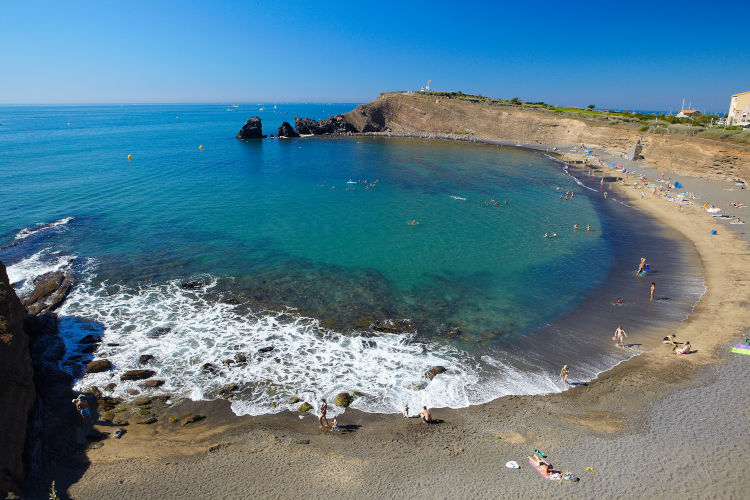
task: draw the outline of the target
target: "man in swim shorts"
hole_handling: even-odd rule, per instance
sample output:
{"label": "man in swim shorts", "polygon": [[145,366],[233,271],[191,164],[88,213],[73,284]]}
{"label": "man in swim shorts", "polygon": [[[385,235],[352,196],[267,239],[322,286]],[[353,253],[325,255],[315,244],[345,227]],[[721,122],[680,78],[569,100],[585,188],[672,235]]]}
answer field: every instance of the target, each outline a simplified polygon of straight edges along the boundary
{"label": "man in swim shorts", "polygon": [[83,394],[79,394],[77,398],[72,401],[83,424],[91,424],[91,419],[90,408]]}
{"label": "man in swim shorts", "polygon": [[420,416],[423,422],[426,423],[430,423],[432,420],[430,409],[429,411],[426,406],[423,406],[423,410],[424,411],[420,412]]}
{"label": "man in swim shorts", "polygon": [[621,325],[619,325],[615,332],[615,340],[616,344],[618,343],[622,346],[620,347],[625,347],[624,344],[624,337],[628,337]]}

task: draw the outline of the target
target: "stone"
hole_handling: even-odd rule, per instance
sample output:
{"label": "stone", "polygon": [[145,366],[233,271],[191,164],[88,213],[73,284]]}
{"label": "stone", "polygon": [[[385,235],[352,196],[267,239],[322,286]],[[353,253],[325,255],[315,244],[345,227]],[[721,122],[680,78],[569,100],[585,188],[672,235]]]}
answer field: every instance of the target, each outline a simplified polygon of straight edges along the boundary
{"label": "stone", "polygon": [[139,395],[140,393],[141,392],[137,389],[133,389],[135,388],[131,389],[128,389],[126,392],[131,395]]}
{"label": "stone", "polygon": [[136,423],[139,424],[145,424],[147,425],[155,423],[159,420],[157,418],[153,416],[149,416],[144,418],[137,421]]}
{"label": "stone", "polygon": [[408,320],[398,319],[400,320],[391,320],[377,321],[370,327],[374,330],[387,333],[402,333],[407,332],[415,330],[413,326]]}
{"label": "stone", "polygon": [[202,365],[202,370],[207,372],[214,373],[217,371],[213,364],[209,363],[204,363],[206,364]]}
{"label": "stone", "polygon": [[277,133],[278,137],[283,137],[290,138],[299,137],[299,135],[289,123],[285,121],[278,128]]}
{"label": "stone", "polygon": [[31,315],[35,315],[44,314],[57,308],[64,300],[71,288],[72,284],[72,280],[70,272],[60,270],[58,271],[49,272],[35,278],[33,291],[22,299],[23,304]]}
{"label": "stone", "polygon": [[431,380],[437,375],[445,372],[446,368],[438,365],[438,366],[433,367],[425,372],[424,377],[430,380]]}
{"label": "stone", "polygon": [[105,359],[98,360],[94,360],[90,362],[86,365],[86,374],[93,373],[98,373],[110,370],[112,369],[112,364],[109,360]]}
{"label": "stone", "polygon": [[235,138],[245,140],[250,139],[259,139],[265,137],[262,132],[262,123],[260,117],[254,116],[249,118]]}
{"label": "stone", "polygon": [[108,384],[103,388],[107,391],[110,392],[112,392],[117,386],[117,384],[113,382]]}
{"label": "stone", "polygon": [[304,402],[298,407],[298,411],[301,413],[307,412],[313,408],[312,405],[306,402]]}
{"label": "stone", "polygon": [[124,381],[129,380],[141,380],[151,378],[156,373],[152,370],[140,369],[142,370],[131,370],[127,371],[120,376],[120,379]]}
{"label": "stone", "polygon": [[149,379],[151,380],[146,380],[143,384],[145,387],[150,388],[155,388],[159,387],[165,383],[165,381],[164,380],[156,379]]}
{"label": "stone", "polygon": [[352,395],[346,392],[341,392],[334,397],[333,401],[337,406],[344,407],[348,407],[352,402],[354,398]]}
{"label": "stone", "polygon": [[142,407],[140,408],[139,408],[137,413],[142,416],[143,416],[151,415],[150,407]]}
{"label": "stone", "polygon": [[260,348],[257,352],[260,354],[264,353],[268,353],[274,350],[274,347],[272,346],[268,346],[266,347]]}
{"label": "stone", "polygon": [[113,425],[122,427],[123,426],[128,426],[129,424],[128,420],[124,418],[117,418],[111,421]]}
{"label": "stone", "polygon": [[81,344],[97,344],[101,342],[101,337],[90,334],[82,338],[78,343]]}
{"label": "stone", "polygon": [[182,288],[188,290],[193,290],[201,288],[205,286],[204,282],[199,280],[195,280],[193,281],[183,282],[181,285]]}
{"label": "stone", "polygon": [[98,344],[90,344],[83,349],[82,348],[81,353],[86,354],[92,354],[96,352],[99,346]]}
{"label": "stone", "polygon": [[172,329],[169,327],[158,327],[149,332],[147,337],[152,338],[158,338],[163,336],[170,332]]}
{"label": "stone", "polygon": [[298,134],[305,135],[318,135],[322,134],[319,123],[313,119],[307,118],[301,118],[297,116],[295,119],[295,128]]}
{"label": "stone", "polygon": [[238,388],[237,384],[232,383],[218,389],[217,394],[225,398],[227,398],[231,396]]}
{"label": "stone", "polygon": [[178,421],[179,419],[175,416],[169,416],[167,420],[168,420],[169,423],[174,423]]}
{"label": "stone", "polygon": [[247,358],[245,354],[241,353],[236,353],[234,359],[237,363],[245,363],[247,362]]}
{"label": "stone", "polygon": [[152,403],[152,399],[148,397],[141,397],[136,399],[135,399],[131,402],[133,406],[140,406],[149,405]]}
{"label": "stone", "polygon": [[155,356],[148,354],[144,354],[139,357],[139,364],[142,365],[146,364],[153,360]]}
{"label": "stone", "polygon": [[295,396],[293,396],[289,398],[288,401],[289,404],[295,404],[299,402],[300,400],[301,399]]}
{"label": "stone", "polygon": [[189,424],[197,422],[206,418],[205,417],[204,415],[193,414],[182,419],[181,424],[181,426],[185,426]]}
{"label": "stone", "polygon": [[234,360],[232,359],[226,359],[222,361],[223,364],[228,366],[234,363]]}
{"label": "stone", "polygon": [[358,131],[356,127],[347,121],[343,115],[336,115],[324,120],[315,121],[315,120],[308,118],[295,117],[295,127],[298,134],[307,135],[340,134],[354,133]]}
{"label": "stone", "polygon": [[451,337],[457,337],[461,335],[461,332],[459,328],[455,328],[450,330],[445,334]]}
{"label": "stone", "polygon": [[100,415],[100,419],[104,421],[112,422],[115,418],[115,414],[111,411],[105,411]]}

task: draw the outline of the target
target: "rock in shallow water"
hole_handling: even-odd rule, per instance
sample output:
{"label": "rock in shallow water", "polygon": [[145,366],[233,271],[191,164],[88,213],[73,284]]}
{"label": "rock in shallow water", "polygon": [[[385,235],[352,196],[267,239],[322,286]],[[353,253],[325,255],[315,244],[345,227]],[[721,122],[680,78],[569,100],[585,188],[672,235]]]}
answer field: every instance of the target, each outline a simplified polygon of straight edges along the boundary
{"label": "rock in shallow water", "polygon": [[348,407],[352,402],[354,398],[352,395],[346,392],[341,392],[334,397],[333,401],[337,406],[344,407]]}
{"label": "rock in shallow water", "polygon": [[257,139],[266,137],[262,133],[262,125],[260,117],[254,116],[249,118],[236,137],[238,139]]}
{"label": "rock in shallow water", "polygon": [[127,380],[141,380],[151,378],[156,373],[152,370],[131,370],[127,371],[121,375],[120,379],[124,381]]}
{"label": "rock in shallow water", "polygon": [[299,135],[294,129],[288,122],[283,122],[279,127],[277,133],[278,137],[283,137],[290,138],[299,137]]}
{"label": "rock in shallow water", "polygon": [[425,372],[425,377],[430,380],[431,380],[437,375],[445,372],[446,368],[438,365],[432,368]]}
{"label": "rock in shallow water", "polygon": [[106,371],[111,370],[112,366],[111,361],[104,359],[99,360],[94,360],[90,362],[86,366],[86,373],[97,373]]}
{"label": "rock in shallow water", "polygon": [[27,296],[22,299],[23,304],[31,315],[43,314],[53,310],[61,304],[69,292],[72,285],[72,279],[69,272],[61,271],[53,271],[34,278],[34,290]]}

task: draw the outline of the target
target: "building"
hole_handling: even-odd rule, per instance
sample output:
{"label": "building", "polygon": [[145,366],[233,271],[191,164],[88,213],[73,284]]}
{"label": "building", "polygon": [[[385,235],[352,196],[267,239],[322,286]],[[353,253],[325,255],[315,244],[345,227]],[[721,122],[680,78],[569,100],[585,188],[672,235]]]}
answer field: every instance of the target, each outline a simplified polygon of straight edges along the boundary
{"label": "building", "polygon": [[739,93],[731,96],[730,106],[727,118],[727,126],[745,126],[750,125],[750,91]]}
{"label": "building", "polygon": [[698,110],[689,110],[683,109],[675,116],[678,118],[694,118],[701,114]]}

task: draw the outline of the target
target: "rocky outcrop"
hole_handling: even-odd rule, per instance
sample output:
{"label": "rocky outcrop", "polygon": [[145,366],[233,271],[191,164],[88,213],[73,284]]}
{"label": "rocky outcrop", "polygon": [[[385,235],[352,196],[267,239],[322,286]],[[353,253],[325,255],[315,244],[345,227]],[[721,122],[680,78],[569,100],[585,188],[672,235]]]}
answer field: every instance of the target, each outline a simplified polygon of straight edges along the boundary
{"label": "rocky outcrop", "polygon": [[424,376],[428,379],[431,380],[436,376],[445,372],[446,368],[442,366],[436,366],[426,371]]}
{"label": "rocky outcrop", "polygon": [[360,131],[345,119],[343,115],[336,115],[324,120],[315,121],[315,120],[308,118],[295,117],[295,127],[298,133],[304,135],[342,134],[355,133]]}
{"label": "rocky outcrop", "polygon": [[4,265],[0,262],[0,451],[0,498],[4,498],[12,493],[19,495],[25,472],[22,457],[26,439],[27,424],[36,398],[33,369],[29,349],[29,338],[24,329],[26,314],[24,307],[11,286]]}
{"label": "rocky outcrop", "polygon": [[389,320],[377,321],[371,325],[372,329],[380,332],[391,333],[403,333],[413,331],[414,327],[409,320],[402,319],[395,320]]}
{"label": "rocky outcrop", "polygon": [[244,139],[242,140],[263,138],[265,137],[262,132],[262,125],[260,117],[254,116],[249,118],[236,137],[238,139]]}
{"label": "rocky outcrop", "polygon": [[29,313],[34,315],[43,314],[54,310],[61,304],[69,292],[72,285],[72,280],[69,272],[62,271],[53,271],[34,278],[34,290],[22,299],[23,304],[27,309]]}
{"label": "rocky outcrop", "polygon": [[277,133],[278,137],[284,137],[288,138],[299,137],[299,135],[294,129],[288,122],[283,122],[279,127]]}
{"label": "rocky outcrop", "polygon": [[106,359],[100,359],[98,360],[94,360],[90,362],[86,365],[86,374],[93,373],[97,373],[112,370],[112,365],[110,361]]}
{"label": "rocky outcrop", "polygon": [[141,370],[133,370],[127,371],[121,375],[120,380],[126,381],[129,380],[141,380],[151,378],[156,373],[152,370],[139,369]]}
{"label": "rocky outcrop", "polygon": [[334,397],[333,401],[336,405],[344,408],[349,406],[352,402],[354,398],[352,395],[346,392],[341,392]]}

